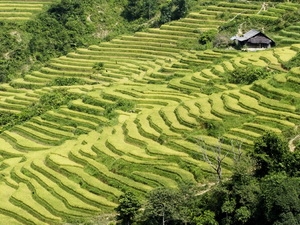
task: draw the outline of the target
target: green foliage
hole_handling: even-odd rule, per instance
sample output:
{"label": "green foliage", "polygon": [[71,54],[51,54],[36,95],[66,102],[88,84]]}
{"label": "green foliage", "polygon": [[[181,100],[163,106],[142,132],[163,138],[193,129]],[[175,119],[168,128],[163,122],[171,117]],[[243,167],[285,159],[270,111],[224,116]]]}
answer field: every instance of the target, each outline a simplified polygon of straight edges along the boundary
{"label": "green foliage", "polygon": [[135,109],[135,103],[133,101],[124,99],[118,99],[115,105],[115,108],[118,109],[119,109],[126,112],[133,112]]}
{"label": "green foliage", "polygon": [[143,12],[142,13],[142,8],[143,2],[140,0],[128,0],[127,6],[126,4],[122,13],[123,16],[130,21],[130,20],[134,20],[139,18],[141,17]]}
{"label": "green foliage", "polygon": [[77,1],[63,0],[61,2],[54,4],[45,12],[38,15],[36,19],[28,21],[26,25],[26,31],[32,35],[32,37],[29,43],[29,51],[35,56],[37,60],[44,61],[62,54],[66,54],[77,46],[82,46],[88,43],[91,35],[95,30],[94,25],[87,20],[85,12],[88,2],[76,0]]}
{"label": "green foliage", "polygon": [[15,121],[18,117],[16,114],[9,112],[4,111],[0,111],[0,126],[6,125],[7,124],[11,122],[11,121]]}
{"label": "green foliage", "polygon": [[149,197],[146,205],[145,208],[144,215],[143,213],[144,224],[150,224],[157,225],[162,223],[162,221],[168,221],[176,219],[176,215],[178,204],[179,196],[177,191],[176,190],[160,188],[156,189],[149,193]]}
{"label": "green foliage", "polygon": [[77,85],[81,85],[85,84],[85,80],[84,82],[82,79],[74,77],[58,77],[53,80],[53,81],[48,84],[50,86],[68,86]]}
{"label": "green foliage", "polygon": [[265,68],[254,66],[247,66],[245,67],[239,67],[232,71],[228,72],[226,74],[228,82],[236,84],[250,84],[254,82],[256,80],[265,78],[271,74],[273,73],[267,68]]}
{"label": "green foliage", "polygon": [[93,69],[98,72],[102,70],[103,70],[104,66],[104,63],[102,62],[98,62],[93,65]]}
{"label": "green foliage", "polygon": [[287,27],[298,21],[300,21],[299,19],[300,17],[300,11],[298,7],[298,10],[288,10],[274,22],[275,26],[273,28],[274,31],[278,31]]}
{"label": "green foliage", "polygon": [[187,0],[173,0],[169,1],[165,0],[158,1],[144,0],[128,0],[128,3],[124,6],[124,10],[122,13],[123,17],[130,21],[141,19],[150,19],[158,15],[159,19],[157,22],[159,24],[163,24],[175,20],[179,19],[187,15],[188,9],[189,8]]}
{"label": "green foliage", "polygon": [[215,213],[209,210],[206,210],[200,215],[196,217],[195,217],[194,221],[196,225],[218,225],[218,223],[215,219]]}
{"label": "green foliage", "polygon": [[298,52],[294,57],[287,62],[283,62],[282,65],[284,68],[289,70],[290,69],[294,67],[298,67],[300,64],[300,53]]}
{"label": "green foliage", "polygon": [[202,33],[201,34],[198,41],[199,41],[199,44],[203,45],[207,45],[211,43],[212,43],[212,42],[215,38],[215,37],[217,34],[217,30],[211,29],[213,30],[209,30]]}
{"label": "green foliage", "polygon": [[23,65],[30,64],[28,46],[28,35],[22,29],[20,25],[13,22],[6,22],[0,21],[0,38],[1,42],[0,55],[0,82],[7,82],[13,77],[15,73],[21,73],[27,70]]}
{"label": "green foliage", "polygon": [[118,113],[117,114],[116,110],[121,110],[127,112],[134,112],[135,110],[135,102],[134,102],[130,100],[122,99],[117,99],[117,101],[113,104],[108,104],[102,107],[105,109],[103,115],[109,119],[113,119],[113,118],[117,117]]}
{"label": "green foliage", "polygon": [[261,224],[274,224],[279,225],[290,224],[294,224],[296,225],[300,223],[300,197],[299,199],[300,191],[300,178],[291,178],[281,175],[274,175],[264,178],[261,184],[262,195],[261,204],[259,208],[263,212]]}
{"label": "green foliage", "polygon": [[158,1],[144,0],[128,0],[128,2],[126,6],[125,4],[124,10],[122,14],[126,19],[130,21],[135,20],[141,18],[147,19],[151,19],[157,12],[158,9],[160,5],[160,2]]}
{"label": "green foliage", "polygon": [[119,220],[122,222],[119,224],[125,224],[123,225],[131,224],[133,220],[141,206],[141,204],[135,195],[131,192],[125,192],[124,194],[119,197],[119,204],[115,209],[118,215],[117,216],[117,220]]}
{"label": "green foliage", "polygon": [[159,23],[162,24],[169,22],[172,20],[172,5],[170,4],[165,4],[167,5],[163,5],[161,9],[161,13]]}
{"label": "green foliage", "polygon": [[296,146],[296,148],[294,152],[289,152],[285,155],[284,162],[285,167],[286,171],[286,172],[289,176],[300,177],[300,150],[298,145],[298,150]]}
{"label": "green foliage", "polygon": [[213,47],[220,48],[228,48],[230,45],[231,44],[230,39],[230,35],[227,33],[219,33],[215,35],[213,42]]}
{"label": "green foliage", "polygon": [[203,125],[206,130],[208,135],[215,137],[221,137],[225,130],[223,122],[219,121],[215,121],[211,120],[213,121],[205,121],[203,124]]}
{"label": "green foliage", "polygon": [[256,160],[257,166],[255,172],[257,177],[262,177],[272,172],[277,172],[286,170],[284,163],[284,158],[287,154],[288,150],[287,149],[287,142],[280,136],[272,132],[267,132],[257,140],[255,141],[254,145],[254,149],[252,157]]}
{"label": "green foliage", "polygon": [[167,4],[163,5],[161,9],[160,24],[163,24],[169,22],[173,20],[177,20],[181,18],[186,16],[188,12],[188,8],[189,8],[187,0],[172,0],[171,2],[170,0]]}
{"label": "green foliage", "polygon": [[10,113],[4,113],[5,117],[2,118],[2,124],[0,125],[3,125],[2,130],[3,131],[15,125],[20,124],[29,120],[33,117],[35,116],[39,116],[46,112],[46,111],[56,109],[63,105],[67,105],[68,102],[77,98],[78,96],[75,94],[69,93],[67,90],[63,89],[58,89],[48,93],[42,95],[40,98],[39,102],[34,103],[29,107],[23,110],[20,114],[16,115],[8,114]]}

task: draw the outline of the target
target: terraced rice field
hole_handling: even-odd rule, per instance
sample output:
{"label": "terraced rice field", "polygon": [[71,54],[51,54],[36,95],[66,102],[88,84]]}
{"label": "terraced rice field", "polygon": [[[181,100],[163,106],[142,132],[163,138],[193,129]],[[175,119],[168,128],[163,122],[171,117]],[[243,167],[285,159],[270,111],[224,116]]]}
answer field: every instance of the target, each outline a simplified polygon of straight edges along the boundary
{"label": "terraced rice field", "polygon": [[[281,70],[273,76],[250,85],[244,86],[222,83],[226,72],[238,67],[254,65],[279,69],[281,61],[287,61],[300,51],[300,44],[295,43],[289,47],[279,48],[254,53],[210,50],[202,51],[192,50],[188,51],[177,48],[182,39],[196,39],[194,30],[216,29],[223,21],[215,17],[225,9],[229,9],[234,13],[243,13],[247,9],[247,15],[251,15],[259,10],[256,5],[221,2],[217,6],[191,13],[188,17],[163,26],[159,29],[151,29],[147,32],[139,32],[132,36],[122,36],[109,42],[77,50],[57,59],[52,59],[48,66],[25,75],[22,79],[13,80],[10,84],[1,84],[0,99],[1,111],[13,113],[18,116],[27,108],[38,102],[43,94],[52,92],[56,89],[65,89],[70,93],[76,93],[78,97],[57,109],[50,110],[0,133],[0,159],[1,187],[0,222],[7,221],[12,225],[27,224],[62,224],[66,222],[81,221],[99,214],[112,212],[117,203],[118,196],[127,191],[135,192],[141,199],[151,190],[161,186],[175,188],[182,183],[193,183],[215,181],[216,177],[208,162],[203,159],[203,150],[212,161],[215,156],[214,149],[220,146],[228,155],[224,162],[224,177],[228,176],[233,163],[234,151],[232,145],[241,145],[244,152],[251,148],[255,139],[268,129],[282,134],[297,127],[300,121],[299,108],[288,103],[286,99],[299,100],[299,68],[293,68],[290,72]],[[132,102],[134,106],[128,111],[117,110],[118,116],[113,119],[104,116],[105,109],[116,102]],[[55,79],[60,77],[68,78],[75,77],[84,81],[85,85],[63,86],[54,86],[50,83]],[[204,68],[196,71],[190,68],[189,63],[201,63]],[[99,62],[103,63],[103,69],[97,71],[92,67]],[[294,89],[288,88],[290,83],[296,84]],[[274,16],[266,13],[260,16]]]}
{"label": "terraced rice field", "polygon": [[0,21],[14,21],[14,22],[18,21],[22,22],[30,19],[37,13],[42,11],[44,6],[54,1],[48,0],[27,0],[23,1],[19,0],[10,1],[4,0],[0,0]]}

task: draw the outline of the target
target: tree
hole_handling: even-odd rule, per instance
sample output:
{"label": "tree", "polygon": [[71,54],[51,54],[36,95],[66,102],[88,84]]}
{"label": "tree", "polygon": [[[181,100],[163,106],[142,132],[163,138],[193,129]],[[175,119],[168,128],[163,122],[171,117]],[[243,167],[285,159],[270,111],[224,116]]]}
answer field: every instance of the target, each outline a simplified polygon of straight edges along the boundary
{"label": "tree", "polygon": [[160,23],[161,24],[163,24],[171,21],[172,19],[172,5],[170,4],[166,4],[168,5],[163,5],[161,9]]}
{"label": "tree", "polygon": [[215,219],[215,213],[209,210],[205,210],[202,214],[194,219],[194,221],[196,224],[197,225],[218,225],[218,223]]}
{"label": "tree", "polygon": [[282,225],[286,224],[300,225],[300,179],[298,178],[289,177],[279,174],[275,175],[267,176],[262,180],[261,185],[262,195],[261,202],[259,210],[263,212],[261,220],[261,224],[271,224]]}
{"label": "tree", "polygon": [[296,150],[293,152],[288,152],[288,153],[285,157],[285,165],[286,171],[289,176],[300,177],[300,150]]}
{"label": "tree", "polygon": [[34,20],[30,20],[26,22],[25,27],[26,32],[31,34],[31,38],[29,42],[29,47],[30,53],[34,55],[37,60],[41,61],[45,61],[52,57],[62,54],[66,54],[77,46],[82,46],[86,44],[85,42],[90,41],[90,37],[96,28],[94,23],[87,21],[86,17],[86,13],[88,5],[92,6],[92,1],[70,0],[64,0],[51,5],[48,10],[38,15]]}
{"label": "tree", "polygon": [[177,190],[164,188],[159,188],[150,192],[148,200],[145,206],[144,216],[145,222],[144,220],[144,224],[159,225],[164,225],[168,224],[168,222],[177,220],[178,218],[178,213],[179,195]]}
{"label": "tree", "polygon": [[155,15],[158,10],[159,6],[159,1],[148,0],[144,0],[143,2],[142,9],[143,9],[142,13],[142,17],[146,19],[150,19]]}
{"label": "tree", "polygon": [[119,197],[119,204],[115,209],[115,210],[118,214],[116,219],[121,220],[121,224],[124,225],[130,225],[139,209],[140,209],[141,205],[137,198],[136,197],[132,192],[125,192],[124,194]]}
{"label": "tree", "polygon": [[173,10],[172,15],[172,20],[176,20],[181,18],[187,15],[188,11],[188,4],[187,0],[173,0],[172,2],[175,8],[175,10]]}
{"label": "tree", "polygon": [[211,167],[216,173],[218,177],[218,182],[221,183],[222,181],[222,164],[224,160],[227,156],[228,154],[228,150],[226,153],[223,149],[222,151],[222,144],[220,140],[219,139],[219,144],[213,149],[215,158],[213,162],[208,156],[206,152],[207,150],[205,146],[202,149],[203,153],[203,157],[204,159]]}
{"label": "tree", "polygon": [[124,7],[124,11],[122,13],[124,17],[125,18],[130,21],[140,18],[142,15],[142,11],[143,1],[141,0],[128,0],[128,2],[126,6]]}
{"label": "tree", "polygon": [[204,45],[206,45],[212,42],[217,34],[217,30],[213,29],[209,30],[208,30],[202,33],[201,34],[199,38],[199,44]]}
{"label": "tree", "polygon": [[286,141],[282,137],[277,134],[273,132],[268,131],[255,141],[254,146],[254,150],[252,156],[256,161],[257,165],[255,171],[255,176],[262,177],[272,172],[286,171],[286,167],[284,162],[286,157],[288,153],[288,145]]}

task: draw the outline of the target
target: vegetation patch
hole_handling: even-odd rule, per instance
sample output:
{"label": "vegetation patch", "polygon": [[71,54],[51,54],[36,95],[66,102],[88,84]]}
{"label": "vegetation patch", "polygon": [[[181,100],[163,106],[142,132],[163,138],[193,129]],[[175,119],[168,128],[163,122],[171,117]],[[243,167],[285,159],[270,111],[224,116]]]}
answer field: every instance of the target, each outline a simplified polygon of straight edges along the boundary
{"label": "vegetation patch", "polygon": [[266,68],[260,67],[251,66],[247,66],[245,67],[239,67],[232,71],[228,72],[227,71],[226,77],[228,81],[228,82],[236,84],[250,84],[259,79],[263,79],[267,77],[272,74],[273,74],[273,72]]}

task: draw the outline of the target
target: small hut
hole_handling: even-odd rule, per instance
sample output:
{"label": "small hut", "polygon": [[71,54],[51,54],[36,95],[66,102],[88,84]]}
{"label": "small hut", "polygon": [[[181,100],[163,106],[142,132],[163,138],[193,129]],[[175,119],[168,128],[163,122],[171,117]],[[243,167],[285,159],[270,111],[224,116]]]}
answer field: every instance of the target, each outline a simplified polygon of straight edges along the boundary
{"label": "small hut", "polygon": [[235,41],[236,45],[244,49],[255,51],[257,50],[261,50],[275,46],[275,42],[260,31],[253,29],[240,36],[236,35],[236,36],[231,37],[231,40]]}

